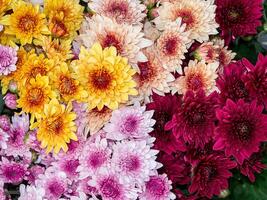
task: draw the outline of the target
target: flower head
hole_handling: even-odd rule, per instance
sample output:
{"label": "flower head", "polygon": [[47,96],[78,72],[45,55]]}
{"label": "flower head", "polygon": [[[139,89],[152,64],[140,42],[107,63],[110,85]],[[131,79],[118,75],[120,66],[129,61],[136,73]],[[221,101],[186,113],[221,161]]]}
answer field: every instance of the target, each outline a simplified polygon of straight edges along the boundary
{"label": "flower head", "polygon": [[16,63],[18,59],[17,57],[17,53],[15,49],[7,46],[4,46],[0,45],[0,76],[3,75],[7,75],[16,70]]}
{"label": "flower head", "polygon": [[244,100],[238,100],[236,103],[231,100],[227,100],[226,104],[222,109],[218,109],[216,114],[219,121],[219,125],[216,129],[215,143],[213,149],[216,150],[224,150],[227,156],[233,155],[236,159],[239,164],[242,164],[244,160],[249,158],[254,152],[258,152],[260,143],[267,140],[267,120],[266,115],[262,114],[263,106],[257,106],[256,101],[254,101],[251,103],[245,103]]}
{"label": "flower head", "polygon": [[101,45],[97,42],[89,51],[82,47],[79,57],[79,60],[72,64],[76,65],[76,72],[77,78],[84,87],[84,88],[88,93],[88,98],[89,108],[93,109],[97,107],[99,111],[105,106],[111,109],[115,109],[119,107],[119,103],[123,103],[127,102],[129,95],[137,95],[137,91],[133,88],[137,85],[132,79],[132,77],[136,72],[127,64],[127,60],[117,55],[117,50],[113,47],[102,49]]}
{"label": "flower head", "polygon": [[19,189],[20,191],[20,198],[19,196],[18,200],[42,200],[44,196],[45,192],[43,188],[38,188],[34,186],[29,185],[27,186],[26,186],[22,184]]}
{"label": "flower head", "polygon": [[0,129],[4,130],[2,131],[6,131],[10,130],[11,125],[9,117],[6,115],[0,115]]}
{"label": "flower head", "polygon": [[3,99],[4,99],[5,103],[6,106],[10,109],[16,109],[17,107],[17,101],[16,103],[17,99],[17,95],[16,94],[8,93],[7,93]]}

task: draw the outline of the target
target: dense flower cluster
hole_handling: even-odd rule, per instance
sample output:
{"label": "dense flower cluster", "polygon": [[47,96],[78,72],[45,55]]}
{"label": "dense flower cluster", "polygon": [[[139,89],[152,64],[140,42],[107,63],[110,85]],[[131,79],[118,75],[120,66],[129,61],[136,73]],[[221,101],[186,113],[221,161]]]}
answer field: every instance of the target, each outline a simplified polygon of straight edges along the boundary
{"label": "dense flower cluster", "polygon": [[260,54],[255,65],[244,58],[238,61],[234,59],[236,54],[227,47],[235,38],[255,34],[261,23],[262,9],[261,0],[250,1],[246,0],[107,0],[0,0],[0,76],[1,84],[0,107],[0,200],[88,200],[138,200],[210,199],[221,194],[229,188],[229,180],[237,170],[252,182],[256,180],[255,173],[261,173],[265,166],[262,161],[263,143],[267,141],[267,57]]}

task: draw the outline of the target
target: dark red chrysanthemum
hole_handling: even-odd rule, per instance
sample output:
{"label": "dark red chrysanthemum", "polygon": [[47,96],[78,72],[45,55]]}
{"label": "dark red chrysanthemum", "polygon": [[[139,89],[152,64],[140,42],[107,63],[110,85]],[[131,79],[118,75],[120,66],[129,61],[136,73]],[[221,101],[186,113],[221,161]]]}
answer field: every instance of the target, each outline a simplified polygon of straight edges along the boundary
{"label": "dark red chrysanthemum", "polygon": [[221,33],[222,37],[225,39],[226,43],[230,43],[231,39],[237,36],[244,36],[258,33],[257,32],[257,27],[261,26],[262,9],[262,0],[216,0],[217,9],[216,10],[216,22],[220,25]]}
{"label": "dark red chrysanthemum", "polygon": [[199,160],[197,160],[192,163],[193,171],[192,182],[188,189],[190,193],[196,193],[200,196],[209,197],[207,198],[212,198],[213,195],[219,195],[221,191],[221,190],[229,188],[228,187],[228,178],[232,176],[232,174],[229,170],[234,168],[236,167],[236,163],[223,155],[224,154],[211,154]]}
{"label": "dark red chrysanthemum", "polygon": [[194,144],[193,146],[192,144],[187,146],[187,149],[185,153],[185,160],[191,163],[192,162],[195,160],[197,160],[201,159],[214,152],[213,147],[214,143],[212,142],[210,142],[206,144],[205,145],[203,148],[196,148]]}
{"label": "dark red chrysanthemum", "polygon": [[216,118],[215,115],[215,110],[218,102],[217,93],[213,93],[206,97],[204,91],[200,90],[196,93],[191,92],[193,91],[188,91],[185,95],[183,100],[177,111],[173,116],[172,120],[165,125],[166,130],[172,130],[173,134],[178,138],[183,137],[184,141],[202,148],[207,143],[211,140],[214,134],[214,130],[215,126],[214,122]]}
{"label": "dark red chrysanthemum", "polygon": [[247,71],[244,63],[247,60],[243,60],[230,64],[224,68],[224,71],[217,81],[217,86],[221,92],[220,94],[221,100],[223,104],[225,103],[227,99],[232,99],[230,100],[236,101],[240,99],[244,99],[245,101],[249,101],[250,99],[249,92],[247,89],[243,80],[244,75]]}
{"label": "dark red chrysanthemum", "polygon": [[246,103],[242,100],[240,100],[236,103],[230,100],[227,100],[226,105],[221,109],[217,110],[216,115],[219,121],[218,127],[216,129],[215,143],[213,147],[214,150],[224,150],[227,157],[228,156],[233,155],[236,159],[239,164],[242,164],[244,160],[249,158],[254,152],[258,152],[260,143],[267,140],[267,115],[262,114],[263,106],[257,106],[256,100],[251,103]]}
{"label": "dark red chrysanthemum", "polygon": [[253,182],[255,181],[255,177],[254,173],[261,173],[263,169],[266,169],[266,165],[261,162],[261,156],[259,154],[255,153],[247,160],[245,160],[241,166],[239,166],[240,171],[243,175],[248,177],[251,182]]}
{"label": "dark red chrysanthemum", "polygon": [[149,134],[157,139],[156,140],[154,146],[155,149],[163,151],[169,154],[176,151],[180,149],[183,145],[179,145],[179,142],[180,143],[170,131],[165,131],[164,128],[165,124],[172,119],[173,114],[176,113],[177,108],[180,104],[180,100],[178,97],[170,95],[162,96],[156,95],[158,94],[153,94],[152,99],[153,97],[153,102],[146,105],[148,111],[149,110],[154,110],[154,114],[153,117],[156,121],[153,132]]}
{"label": "dark red chrysanthemum", "polygon": [[190,173],[191,175],[191,165],[187,162],[184,159],[184,155],[180,153],[171,155],[161,152],[158,157],[158,161],[163,164],[163,166],[160,170],[161,173],[166,173],[168,177],[172,182],[175,186],[175,184],[183,185],[188,184],[191,180]]}
{"label": "dark red chrysanthemum", "polygon": [[256,99],[266,107],[267,105],[267,57],[264,57],[261,53],[258,58],[258,60],[255,66],[255,68],[248,60],[246,65],[245,65],[248,71],[247,75],[243,77],[244,82],[250,93],[252,98]]}

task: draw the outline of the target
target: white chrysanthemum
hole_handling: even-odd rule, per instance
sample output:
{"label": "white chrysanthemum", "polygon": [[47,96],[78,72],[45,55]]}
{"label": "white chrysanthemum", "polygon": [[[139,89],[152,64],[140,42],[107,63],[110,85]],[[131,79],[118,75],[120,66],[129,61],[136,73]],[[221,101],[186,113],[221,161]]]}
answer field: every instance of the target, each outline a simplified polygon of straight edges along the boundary
{"label": "white chrysanthemum", "polygon": [[156,173],[154,172],[163,165],[156,162],[156,156],[158,152],[157,150],[150,149],[150,146],[146,145],[146,141],[124,141],[116,143],[113,147],[113,154],[111,164],[112,169],[114,169],[117,173],[121,174],[121,176],[126,183],[134,183],[141,187],[145,182],[149,180],[149,176]]}
{"label": "white chrysanthemum", "polygon": [[19,196],[18,200],[43,200],[43,198],[45,194],[45,190],[42,188],[37,188],[33,186],[28,185],[27,188],[25,185],[21,184],[20,187],[20,198]]}
{"label": "white chrysanthemum", "polygon": [[165,26],[168,22],[174,21],[180,17],[183,23],[187,24],[186,30],[190,31],[190,39],[194,39],[200,42],[206,41],[209,39],[209,35],[213,35],[218,33],[217,28],[219,27],[215,20],[215,13],[216,7],[214,4],[214,0],[180,0],[172,3],[168,2],[165,2],[159,7],[158,12],[159,16],[154,20],[158,29],[160,30],[164,30]]}
{"label": "white chrysanthemum", "polygon": [[140,139],[144,139],[148,137],[150,132],[153,131],[153,124],[154,126],[156,120],[152,119],[153,113],[155,111],[145,111],[145,106],[141,107],[139,103],[136,103],[134,106],[126,107],[113,111],[112,116],[109,123],[105,125],[104,129],[107,133],[107,137],[108,139],[117,140],[129,139],[133,138]]}
{"label": "white chrysanthemum", "polygon": [[166,69],[163,66],[163,64],[159,58],[158,52],[156,50],[153,45],[153,47],[146,48],[143,52],[149,60],[146,62],[139,62],[138,65],[139,71],[140,72],[135,75],[135,79],[137,83],[138,92],[141,98],[141,99],[145,99],[145,102],[150,102],[150,98],[152,94],[152,92],[154,92],[164,97],[164,93],[169,93],[170,91],[169,83],[170,83],[175,80],[174,76]]}
{"label": "white chrysanthemum", "polygon": [[122,23],[126,23],[130,25],[141,25],[141,21],[146,17],[146,12],[145,14],[146,6],[142,4],[141,4],[139,0],[93,0],[87,5],[98,14],[104,16],[108,17],[112,19],[115,19],[117,23],[122,24]]}
{"label": "white chrysanthemum", "polygon": [[96,15],[89,19],[87,17],[87,22],[85,22],[84,28],[81,29],[81,34],[76,41],[90,49],[94,43],[99,42],[102,46],[104,48],[112,46],[116,47],[118,53],[123,57],[128,58],[129,64],[136,66],[138,62],[143,62],[147,61],[147,59],[141,50],[147,47],[152,45],[152,41],[144,38],[144,34],[142,31],[142,27],[138,26],[133,26],[126,24],[119,24],[112,20],[106,17],[98,16],[100,15]]}
{"label": "white chrysanthemum", "polygon": [[173,94],[177,92],[180,94],[185,94],[188,90],[195,91],[202,89],[206,92],[207,95],[218,89],[216,86],[216,79],[218,76],[216,72],[217,69],[219,64],[217,62],[215,63],[207,64],[203,61],[199,62],[191,60],[188,65],[189,66],[184,68],[184,76],[180,76],[180,77],[176,79],[176,81],[172,83],[172,92]]}
{"label": "white chrysanthemum", "polygon": [[167,23],[164,31],[158,39],[157,42],[157,51],[159,52],[159,56],[163,64],[164,68],[171,72],[177,71],[180,74],[182,74],[182,60],[185,59],[185,54],[190,46],[192,42],[192,41],[189,37],[189,32],[186,31],[186,24],[182,24],[182,23],[181,19],[177,19],[176,21]]}
{"label": "white chrysanthemum", "polygon": [[96,136],[95,141],[90,141],[92,140],[87,141],[87,142],[79,158],[80,164],[81,165],[77,168],[77,172],[79,172],[79,176],[81,180],[82,179],[89,177],[87,176],[91,176],[98,171],[103,167],[108,165],[109,164],[111,151],[108,147],[108,144],[106,139],[101,139],[100,136]]}

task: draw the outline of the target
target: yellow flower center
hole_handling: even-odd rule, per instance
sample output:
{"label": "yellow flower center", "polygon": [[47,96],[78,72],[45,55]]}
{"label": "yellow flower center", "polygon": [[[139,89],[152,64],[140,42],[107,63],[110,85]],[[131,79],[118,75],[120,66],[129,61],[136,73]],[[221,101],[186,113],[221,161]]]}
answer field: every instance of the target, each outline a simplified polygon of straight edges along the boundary
{"label": "yellow flower center", "polygon": [[65,25],[63,21],[62,23],[62,21],[58,19],[54,19],[53,22],[53,26],[51,31],[53,34],[54,35],[57,37],[61,37],[66,36],[68,31],[67,30],[66,26]]}
{"label": "yellow flower center", "polygon": [[42,89],[38,88],[33,88],[33,90],[32,88],[28,94],[27,99],[27,100],[29,103],[29,104],[33,106],[40,105],[43,103],[44,99],[44,94]]}
{"label": "yellow flower center", "polygon": [[47,129],[49,132],[50,133],[54,135],[59,135],[62,131],[64,127],[64,125],[62,117],[58,117],[53,120],[47,123]]}
{"label": "yellow flower center", "polygon": [[18,26],[20,30],[27,33],[31,33],[34,32],[35,28],[37,24],[37,20],[35,16],[27,14],[27,15],[22,16],[19,20],[19,22]]}
{"label": "yellow flower center", "polygon": [[90,73],[89,78],[90,85],[91,83],[95,89],[104,90],[109,89],[111,85],[112,80],[112,76],[111,75],[108,71],[104,70],[97,70]]}
{"label": "yellow flower center", "polygon": [[60,93],[63,94],[71,95],[75,93],[77,90],[77,86],[75,84],[74,80],[71,78],[67,76],[61,75],[59,79],[60,80],[59,89]]}

